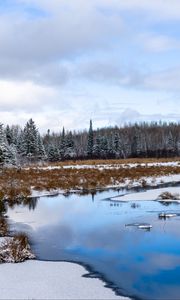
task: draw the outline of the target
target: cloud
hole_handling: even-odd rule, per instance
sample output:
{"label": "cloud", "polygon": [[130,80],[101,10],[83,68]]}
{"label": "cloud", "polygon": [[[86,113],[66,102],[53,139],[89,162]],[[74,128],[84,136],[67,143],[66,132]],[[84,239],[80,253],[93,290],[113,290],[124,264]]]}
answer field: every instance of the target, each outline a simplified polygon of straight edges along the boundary
{"label": "cloud", "polygon": [[107,61],[106,57],[105,59],[91,59],[78,63],[74,72],[81,78],[83,78],[97,82],[97,81],[108,84],[114,84],[120,86],[136,86],[140,84],[144,75],[143,73],[133,66],[129,66],[128,64],[118,62],[110,57]]}
{"label": "cloud", "polygon": [[180,84],[179,86],[180,78],[180,70],[177,66],[176,68],[172,68],[157,72],[147,75],[144,79],[144,86],[149,89],[156,89],[170,91],[177,91],[179,94],[180,90]]}
{"label": "cloud", "polygon": [[103,6],[114,8],[121,10],[132,11],[138,14],[142,13],[140,14],[146,13],[149,17],[149,21],[154,17],[155,19],[160,20],[179,20],[180,14],[180,4],[179,0],[174,0],[170,1],[166,0],[142,0],[144,1],[138,0],[125,0],[127,1],[119,0],[110,0],[112,1],[104,0],[99,0],[99,4]]}
{"label": "cloud", "polygon": [[180,5],[179,0],[166,1],[160,0],[125,0],[93,0],[89,1],[79,0],[7,0],[0,8],[0,119],[5,123],[23,123],[32,116],[42,131],[47,129],[58,130],[62,127],[82,129],[89,126],[89,119],[93,118],[95,127],[118,124],[130,120],[151,120],[170,118],[177,120],[176,114],[169,117],[164,104],[158,107],[154,103],[159,99],[167,104],[167,99],[176,99],[168,113],[174,113],[176,107],[180,100],[179,85],[180,74],[177,63],[179,56],[179,34],[177,30],[180,17]]}
{"label": "cloud", "polygon": [[129,88],[141,89],[145,90],[154,91],[158,90],[171,92],[175,91],[180,92],[180,84],[179,86],[180,78],[180,68],[177,66],[169,68],[165,68],[159,71],[153,70],[144,69],[141,67],[130,65],[123,63],[110,59],[109,60],[103,59],[90,59],[85,61],[77,63],[76,67],[71,69],[71,77],[89,80],[89,81],[98,82],[102,84],[115,85],[120,87]]}
{"label": "cloud", "polygon": [[161,52],[173,50],[179,50],[180,48],[180,41],[176,39],[169,37],[165,35],[159,35],[151,33],[145,34],[140,34],[138,41],[144,48],[146,50],[153,52]]}
{"label": "cloud", "polygon": [[[11,78],[14,76],[22,78],[27,76],[35,81],[41,79],[47,81],[47,75],[56,81],[57,77],[63,78],[66,71],[60,65],[60,68],[56,67],[64,60],[71,59],[75,56],[81,55],[84,52],[90,52],[96,49],[102,49],[110,46],[109,37],[116,37],[122,32],[123,26],[121,18],[106,16],[92,6],[86,5],[82,5],[81,1],[77,1],[75,6],[70,0],[70,5],[67,11],[65,2],[61,0],[61,5],[58,5],[59,9],[51,15],[40,19],[28,19],[22,14],[6,14],[1,15],[0,22],[0,73],[1,79],[5,75]],[[57,5],[55,0],[51,6]],[[41,76],[36,76],[39,72]],[[57,76],[53,74],[58,72]]]}
{"label": "cloud", "polygon": [[109,46],[109,36],[113,37],[118,35],[122,32],[123,24],[121,18],[114,18],[110,16],[105,16],[93,7],[78,1],[76,3],[69,1],[69,5],[66,5],[65,1],[58,2],[53,0],[51,5],[49,1],[38,1],[33,3],[33,1],[17,1],[18,4],[26,5],[26,11],[32,5],[38,5],[43,10],[49,11],[49,15],[43,18],[37,19],[32,19],[26,18],[26,15],[22,14],[22,9],[19,11],[2,14],[0,20],[0,78],[4,80],[19,80],[23,85],[23,81],[30,81],[40,85],[53,85],[60,86],[64,85],[77,75],[73,71],[76,66],[70,61],[77,56],[81,56],[81,53],[89,53],[100,48],[101,49]]}
{"label": "cloud", "polygon": [[63,7],[67,10],[71,9],[76,6],[79,10],[80,6],[83,10],[85,8],[100,7],[105,9],[112,10],[109,12],[116,11],[117,13],[117,9],[121,10],[126,10],[138,12],[138,11],[143,12],[147,10],[148,14],[155,15],[159,19],[163,18],[174,19],[176,18],[179,19],[180,13],[180,5],[179,0],[172,0],[171,2],[167,0],[142,0],[144,1],[138,0],[125,0],[127,1],[119,0],[93,0],[89,1],[77,0],[50,0],[52,1],[46,0],[16,0],[17,3],[21,3],[34,5],[55,13]]}
{"label": "cloud", "polygon": [[180,118],[180,113],[175,113],[163,114],[159,113],[153,114],[142,114],[135,110],[128,108],[122,112],[116,120],[116,123],[121,126],[127,123],[127,124],[129,123],[134,124],[132,123],[151,122],[157,122],[161,121],[174,122],[178,122]]}
{"label": "cloud", "polygon": [[43,105],[47,105],[49,102],[50,98],[54,99],[56,95],[55,91],[51,88],[43,86],[44,87],[36,85],[31,82],[20,82],[0,81],[0,96],[1,112],[18,111],[23,111],[27,112],[30,111],[32,112]]}

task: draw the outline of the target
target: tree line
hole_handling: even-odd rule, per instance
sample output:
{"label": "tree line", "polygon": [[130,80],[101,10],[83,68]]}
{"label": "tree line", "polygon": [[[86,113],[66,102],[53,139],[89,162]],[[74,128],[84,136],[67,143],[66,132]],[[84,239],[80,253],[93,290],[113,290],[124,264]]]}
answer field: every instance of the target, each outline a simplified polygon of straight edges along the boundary
{"label": "tree line", "polygon": [[180,123],[153,122],[149,123],[146,122],[134,124],[128,124],[121,127],[106,127],[93,130],[92,120],[90,120],[89,130],[77,131],[70,131],[63,129],[58,133],[52,132],[48,129],[46,134],[41,135],[34,122],[31,118],[22,129],[19,125],[8,126],[5,127],[0,123],[0,165],[18,165],[30,162],[47,161],[54,162],[72,159],[97,159],[140,158],[157,157],[155,158],[166,157],[174,157],[180,155]]}

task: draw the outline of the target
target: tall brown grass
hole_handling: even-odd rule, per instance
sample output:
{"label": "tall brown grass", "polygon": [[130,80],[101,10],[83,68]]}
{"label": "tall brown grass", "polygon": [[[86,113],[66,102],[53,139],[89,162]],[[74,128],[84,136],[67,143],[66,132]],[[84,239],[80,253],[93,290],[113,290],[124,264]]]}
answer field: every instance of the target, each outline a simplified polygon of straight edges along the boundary
{"label": "tall brown grass", "polygon": [[[118,169],[104,169],[100,170],[97,168],[72,169],[74,168],[66,169],[62,168],[58,169],[39,169],[34,166],[27,169],[23,167],[21,170],[11,169],[4,169],[1,174],[0,179],[0,199],[7,199],[12,202],[20,201],[31,195],[32,188],[40,191],[44,190],[61,189],[68,191],[71,189],[84,189],[82,190],[90,189],[103,188],[109,185],[117,185],[124,182],[127,179],[132,180],[141,180],[143,186],[146,186],[146,181],[141,179],[144,177],[150,176],[154,177],[172,174],[180,174],[180,165],[176,166],[147,166],[149,165],[141,166],[140,164],[135,168],[124,168],[120,166]],[[156,162],[152,160],[147,160],[138,160],[142,163],[151,161]],[[106,163],[109,161],[95,161],[95,163]],[[94,161],[89,161],[90,165],[94,163]],[[131,163],[133,160],[128,160],[127,163]],[[72,161],[67,163],[72,164]],[[163,161],[168,161],[164,159]]]}

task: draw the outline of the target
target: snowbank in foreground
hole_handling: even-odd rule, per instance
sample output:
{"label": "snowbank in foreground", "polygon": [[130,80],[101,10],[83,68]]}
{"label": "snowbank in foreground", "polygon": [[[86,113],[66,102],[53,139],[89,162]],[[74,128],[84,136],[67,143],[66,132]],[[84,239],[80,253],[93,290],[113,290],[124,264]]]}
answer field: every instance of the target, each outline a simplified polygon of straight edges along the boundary
{"label": "snowbank in foreground", "polygon": [[116,296],[112,290],[104,287],[103,281],[93,278],[85,278],[81,276],[86,273],[85,269],[81,266],[76,264],[64,262],[54,262],[32,261],[28,261],[20,264],[0,264],[0,280],[1,286],[0,299],[129,299],[124,297]]}
{"label": "snowbank in foreground", "polygon": [[131,201],[150,200],[154,200],[170,202],[175,202],[180,203],[180,200],[170,200],[168,199],[162,200],[158,197],[163,193],[165,192],[169,192],[172,194],[180,194],[180,187],[167,187],[169,188],[164,188],[148,190],[145,192],[133,193],[127,194],[123,196],[120,196],[111,198],[111,200],[127,201]]}

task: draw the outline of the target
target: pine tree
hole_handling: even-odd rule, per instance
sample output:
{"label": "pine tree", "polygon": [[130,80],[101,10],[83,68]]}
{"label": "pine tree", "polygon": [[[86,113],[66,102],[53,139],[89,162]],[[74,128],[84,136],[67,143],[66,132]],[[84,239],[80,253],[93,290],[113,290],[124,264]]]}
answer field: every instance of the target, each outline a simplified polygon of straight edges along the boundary
{"label": "pine tree", "polygon": [[112,132],[108,138],[108,157],[110,158],[114,158],[116,155],[114,144],[114,138]]}
{"label": "pine tree", "polygon": [[65,156],[66,146],[66,141],[65,130],[63,126],[63,128],[60,142],[60,147],[59,151],[61,159],[62,160],[64,160]]}
{"label": "pine tree", "polygon": [[74,143],[72,132],[70,131],[67,135],[65,141],[65,158],[68,159],[73,158],[75,156]]}
{"label": "pine tree", "polygon": [[13,142],[13,135],[12,131],[9,126],[10,125],[7,125],[5,131],[7,141],[10,146]]}
{"label": "pine tree", "polygon": [[108,156],[108,141],[106,136],[102,136],[100,142],[101,154],[99,155],[103,158],[107,158]]}
{"label": "pine tree", "polygon": [[38,132],[37,139],[38,148],[37,151],[38,159],[42,160],[46,159],[46,154],[45,149],[43,144],[42,139],[39,133]]}
{"label": "pine tree", "polygon": [[100,140],[101,139],[99,135],[98,135],[95,140],[95,142],[93,148],[93,156],[96,158],[100,158],[101,153],[101,149]]}
{"label": "pine tree", "polygon": [[21,139],[22,139],[22,143],[20,149],[22,155],[31,160],[35,160],[38,159],[39,151],[39,147],[38,138],[39,134],[35,124],[33,120],[31,118],[26,124],[23,131]]}
{"label": "pine tree", "polygon": [[92,124],[92,120],[90,120],[90,124],[88,136],[87,147],[87,154],[88,158],[92,158],[93,153],[94,137]]}
{"label": "pine tree", "polygon": [[3,126],[4,125],[0,124],[0,164],[1,166],[8,165],[14,165],[16,164],[16,160],[15,149],[9,146],[7,141],[6,136],[4,131]]}
{"label": "pine tree", "polygon": [[57,146],[51,144],[49,147],[48,154],[47,152],[48,159],[50,162],[54,162],[59,161],[60,157],[60,155],[58,147],[55,147]]}

